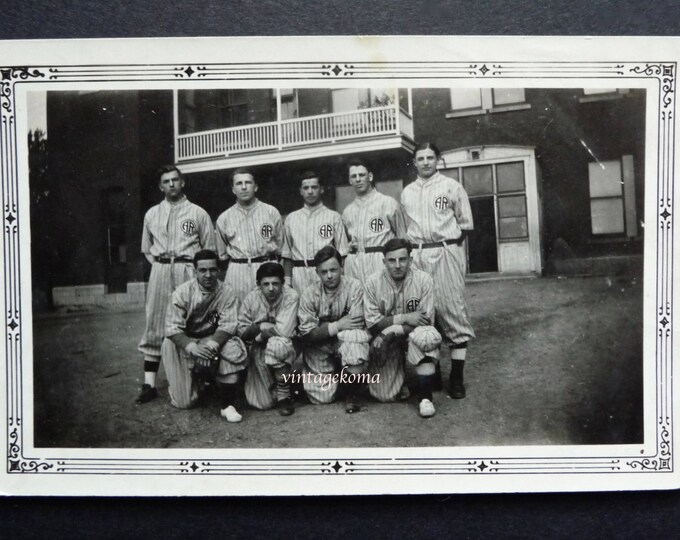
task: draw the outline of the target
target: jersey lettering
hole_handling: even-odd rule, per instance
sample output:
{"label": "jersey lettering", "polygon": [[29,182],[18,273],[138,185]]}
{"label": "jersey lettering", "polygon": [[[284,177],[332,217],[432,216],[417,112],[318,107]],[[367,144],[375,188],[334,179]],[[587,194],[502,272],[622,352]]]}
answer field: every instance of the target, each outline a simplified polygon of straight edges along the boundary
{"label": "jersey lettering", "polygon": [[330,224],[324,224],[319,227],[319,231],[318,232],[321,237],[325,239],[332,237],[333,233],[333,226]]}
{"label": "jersey lettering", "polygon": [[269,239],[272,237],[273,233],[273,226],[270,224],[263,224],[261,228],[261,236],[265,239]]}
{"label": "jersey lettering", "polygon": [[442,195],[435,198],[434,203],[434,207],[438,210],[444,210],[448,207],[449,201],[447,197]]}
{"label": "jersey lettering", "polygon": [[190,235],[194,234],[197,230],[197,226],[195,222],[191,219],[187,219],[181,223],[181,229],[185,234]]}
{"label": "jersey lettering", "polygon": [[379,217],[376,217],[371,219],[369,223],[369,227],[372,232],[377,233],[383,231],[384,227],[384,223],[383,219]]}
{"label": "jersey lettering", "polygon": [[409,312],[413,312],[417,310],[420,303],[420,299],[413,297],[415,298],[410,298],[407,302],[406,307]]}

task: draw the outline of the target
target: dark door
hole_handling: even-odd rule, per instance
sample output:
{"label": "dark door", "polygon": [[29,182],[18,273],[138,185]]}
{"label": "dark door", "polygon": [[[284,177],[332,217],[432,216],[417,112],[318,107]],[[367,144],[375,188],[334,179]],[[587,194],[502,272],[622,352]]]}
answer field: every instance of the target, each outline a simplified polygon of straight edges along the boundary
{"label": "dark door", "polygon": [[470,200],[474,223],[474,229],[468,236],[468,242],[469,273],[498,272],[498,258],[495,219],[494,202],[493,197],[478,197]]}
{"label": "dark door", "polygon": [[125,196],[122,188],[112,188],[104,192],[106,236],[107,248],[106,283],[109,293],[127,292],[127,252],[125,206]]}

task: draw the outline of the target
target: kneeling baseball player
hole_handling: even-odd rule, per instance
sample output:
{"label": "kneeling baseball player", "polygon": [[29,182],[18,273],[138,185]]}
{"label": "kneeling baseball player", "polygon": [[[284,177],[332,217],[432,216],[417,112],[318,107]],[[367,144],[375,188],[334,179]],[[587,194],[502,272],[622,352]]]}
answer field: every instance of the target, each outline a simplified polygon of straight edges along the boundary
{"label": "kneeling baseball player", "polygon": [[296,356],[292,341],[297,325],[297,314],[299,303],[299,296],[292,288],[284,284],[284,269],[279,263],[266,262],[259,267],[256,273],[257,288],[250,292],[245,298],[238,317],[238,334],[249,346],[250,363],[245,385],[245,395],[248,403],[255,408],[264,410],[277,406],[281,416],[288,416],[294,413],[290,390],[291,363]]}
{"label": "kneeling baseball player", "polygon": [[397,238],[388,241],[383,247],[384,269],[372,275],[365,284],[364,307],[365,320],[373,339],[371,343],[371,360],[369,364],[369,373],[379,375],[378,381],[369,386],[370,394],[380,401],[387,402],[396,400],[404,381],[404,348],[407,361],[414,366],[417,377],[416,393],[419,404],[419,415],[425,418],[434,416],[435,408],[432,402],[433,378],[441,337],[434,327],[434,312],[433,279],[427,274],[411,267],[411,246],[408,240]]}
{"label": "kneeling baseball player", "polygon": [[365,329],[363,309],[363,288],[358,280],[343,275],[341,255],[333,246],[325,246],[314,255],[314,266],[320,281],[309,286],[303,292],[298,313],[299,331],[303,344],[304,367],[302,373],[303,387],[311,402],[317,404],[331,403],[335,399],[340,382],[344,382],[346,413],[359,411],[356,396],[361,380],[360,374],[366,373],[370,336]]}
{"label": "kneeling baseball player", "polygon": [[169,392],[172,405],[179,408],[189,408],[195,405],[205,380],[214,378],[220,401],[221,415],[229,422],[239,422],[243,419],[237,408],[240,375],[245,371],[247,357],[244,343],[236,336],[238,309],[238,301],[232,288],[218,280],[218,254],[211,250],[201,250],[195,254],[193,262],[196,272],[196,277],[182,284],[174,291],[166,317],[165,337],[161,349],[161,355],[169,386]]}

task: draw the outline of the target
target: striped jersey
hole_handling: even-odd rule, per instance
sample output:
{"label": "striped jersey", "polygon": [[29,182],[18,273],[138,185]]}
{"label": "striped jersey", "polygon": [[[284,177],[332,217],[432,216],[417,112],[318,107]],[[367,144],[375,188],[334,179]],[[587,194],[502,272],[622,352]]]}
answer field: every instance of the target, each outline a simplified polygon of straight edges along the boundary
{"label": "striped jersey", "polygon": [[253,324],[264,322],[269,322],[275,325],[275,332],[278,336],[290,338],[294,336],[297,325],[297,314],[299,303],[299,295],[289,286],[283,285],[281,294],[274,304],[270,304],[259,288],[254,289],[246,296],[239,313],[238,320],[238,333],[240,337]]}
{"label": "striped jersey", "polygon": [[337,289],[328,293],[321,282],[313,284],[306,288],[301,297],[298,313],[300,335],[305,335],[326,322],[335,322],[349,314],[363,316],[363,291],[362,284],[357,280],[348,276],[343,276]]}
{"label": "striped jersey", "polygon": [[429,274],[411,267],[403,280],[399,283],[393,280],[386,268],[374,274],[367,280],[364,290],[364,309],[365,321],[369,329],[381,321],[384,317],[413,312],[417,310],[424,311],[429,319],[429,324],[434,324],[434,304],[433,279]]}
{"label": "striped jersey", "polygon": [[407,239],[415,244],[433,242],[450,239],[460,238],[462,229],[469,230],[473,229],[473,219],[471,209],[466,191],[459,182],[438,172],[426,181],[419,177],[413,182],[404,188],[401,195],[401,201],[407,220]]}
{"label": "striped jersey", "polygon": [[282,222],[280,214],[276,208],[256,199],[250,207],[244,207],[237,202],[219,216],[216,223],[218,254],[222,260],[234,258],[253,258],[279,252],[283,243],[282,232]]}
{"label": "striped jersey", "polygon": [[141,246],[141,252],[156,257],[186,257],[193,258],[196,252],[202,249],[215,249],[215,237],[212,222],[207,212],[200,207],[188,201],[184,196],[179,202],[171,203],[166,200],[148,210],[144,216]]}
{"label": "striped jersey", "polygon": [[347,255],[349,248],[345,231],[340,214],[321,204],[314,208],[303,207],[287,216],[284,226],[284,243],[281,257],[293,260],[311,260],[319,250],[327,245],[333,245],[343,257]]}
{"label": "striped jersey", "polygon": [[166,316],[165,335],[169,337],[178,334],[183,333],[191,337],[202,337],[214,334],[218,329],[232,336],[236,335],[238,311],[238,301],[231,287],[219,280],[214,291],[208,291],[202,288],[195,277],[180,285],[174,292]]}
{"label": "striped jersey", "polygon": [[363,198],[357,197],[343,210],[342,219],[351,242],[356,242],[359,252],[367,247],[378,247],[382,246],[391,239],[405,235],[406,231],[405,219],[399,203],[393,198],[374,189]]}

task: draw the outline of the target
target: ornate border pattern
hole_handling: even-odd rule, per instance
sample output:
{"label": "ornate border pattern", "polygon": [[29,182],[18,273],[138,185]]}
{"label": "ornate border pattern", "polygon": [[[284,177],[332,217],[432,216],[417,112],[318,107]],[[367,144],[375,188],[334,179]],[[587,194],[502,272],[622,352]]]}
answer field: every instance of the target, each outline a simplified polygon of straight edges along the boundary
{"label": "ornate border pattern", "polygon": [[[326,63],[249,63],[166,65],[15,66],[0,67],[0,174],[2,182],[4,253],[5,345],[7,392],[7,473],[155,475],[363,475],[512,475],[532,473],[561,474],[673,472],[672,347],[673,251],[675,90],[677,63],[537,62],[399,62],[393,63],[337,61]],[[626,81],[637,79],[655,80],[658,84],[659,117],[657,128],[658,144],[656,192],[658,196],[657,216],[656,303],[656,417],[658,421],[654,454],[635,459],[618,457],[596,458],[493,458],[479,459],[457,458],[365,458],[339,457],[332,459],[199,459],[188,456],[184,459],[42,458],[25,449],[23,433],[22,359],[20,345],[23,324],[20,285],[21,276],[18,213],[27,211],[18,202],[17,139],[15,116],[15,94],[18,85],[63,82],[175,81],[180,80],[205,81],[372,79],[497,79],[522,77],[545,80],[548,87],[551,79],[611,78]]]}

